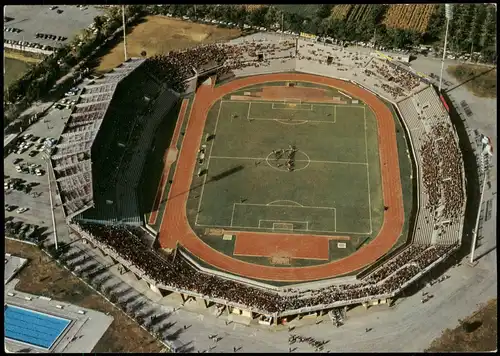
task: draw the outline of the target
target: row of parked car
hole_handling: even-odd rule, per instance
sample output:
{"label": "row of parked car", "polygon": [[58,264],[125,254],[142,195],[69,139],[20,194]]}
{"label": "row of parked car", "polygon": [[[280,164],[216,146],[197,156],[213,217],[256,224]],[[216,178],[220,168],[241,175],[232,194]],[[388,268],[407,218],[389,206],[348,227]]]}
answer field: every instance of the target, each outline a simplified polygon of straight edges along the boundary
{"label": "row of parked car", "polygon": [[22,32],[22,30],[17,28],[9,27],[4,26],[4,32],[7,32],[18,33]]}
{"label": "row of parked car", "polygon": [[[27,194],[31,192],[32,188],[40,184],[37,182],[29,182],[29,184],[26,180],[19,178],[10,178],[10,177],[4,179],[4,192],[7,193],[15,190],[23,192]],[[32,197],[37,197],[41,195],[41,193],[32,193]],[[11,209],[10,211],[14,210],[15,209]]]}
{"label": "row of parked car", "polygon": [[17,208],[16,212],[19,214],[21,214],[30,209],[26,207],[18,207],[14,205],[5,204],[5,210],[9,212],[11,212]]}
{"label": "row of parked car", "polygon": [[41,243],[43,240],[42,235],[41,237],[39,226],[34,224],[28,224],[21,221],[16,221],[11,217],[6,219],[5,226],[5,235],[9,237],[17,239],[22,241],[26,241],[37,244]]}
{"label": "row of parked car", "polygon": [[465,100],[462,100],[460,103],[461,106],[468,117],[470,117],[474,114],[473,113],[468,104]]}
{"label": "row of parked car", "polygon": [[19,173],[30,174],[38,176],[43,176],[46,172],[40,168],[41,166],[40,164],[36,164],[32,163],[33,164],[24,164],[16,165],[16,171]]}
{"label": "row of parked car", "polygon": [[29,155],[31,157],[35,156],[40,152],[44,151],[50,154],[53,147],[57,142],[57,139],[53,138],[47,138],[36,136],[32,134],[26,134],[20,137],[19,137],[14,147],[10,149],[10,153],[15,152],[13,153],[22,154],[29,149],[32,148],[32,150]]}
{"label": "row of parked car", "polygon": [[36,33],[35,36],[36,38],[53,40],[56,41],[64,41],[68,38],[67,37],[61,36],[51,35],[53,34]]}
{"label": "row of parked car", "polygon": [[51,51],[55,50],[55,47],[48,45],[44,45],[37,43],[25,41],[21,41],[15,40],[4,39],[4,43],[16,46],[34,48],[44,50]]}

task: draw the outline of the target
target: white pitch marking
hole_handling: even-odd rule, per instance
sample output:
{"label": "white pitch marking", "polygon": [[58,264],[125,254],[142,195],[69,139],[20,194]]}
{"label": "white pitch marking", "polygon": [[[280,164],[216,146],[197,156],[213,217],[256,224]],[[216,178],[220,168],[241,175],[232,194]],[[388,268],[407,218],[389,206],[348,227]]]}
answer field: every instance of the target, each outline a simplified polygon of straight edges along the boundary
{"label": "white pitch marking", "polygon": [[[221,100],[221,103],[239,103],[260,104],[266,104],[271,105],[274,103],[278,102],[281,104],[280,100],[268,101],[262,101],[254,100],[250,101],[238,100]],[[362,105],[349,105],[345,104],[325,103],[316,103],[308,102],[306,103],[315,106],[332,106],[336,107],[338,106],[343,107],[360,108],[364,108],[364,106]],[[302,104],[306,104],[303,101]],[[283,103],[285,103],[284,100]]]}
{"label": "white pitch marking", "polygon": [[231,218],[230,224],[231,228],[233,226],[233,222],[235,209],[235,204],[233,204],[233,206]]}
{"label": "white pitch marking", "polygon": [[372,222],[371,203],[371,199],[370,182],[368,153],[367,142],[367,133],[366,112],[366,108],[364,108],[364,121],[365,141],[366,160],[367,164],[366,163],[367,171],[367,179],[368,189],[369,209],[370,229],[370,235],[372,232]]}
{"label": "white pitch marking", "polygon": [[[231,232],[234,231],[230,229],[251,229],[270,230],[272,229],[267,228],[260,228],[256,226],[234,226],[222,225],[204,224],[200,224],[196,223],[196,226],[201,227],[226,228],[227,232]],[[370,234],[370,232],[360,232],[344,231],[322,230],[312,230],[296,229],[295,231],[313,232],[324,233],[350,234],[357,235],[363,235]],[[295,234],[293,235],[300,236],[307,236],[309,235],[303,234]]]}
{"label": "white pitch marking", "polygon": [[322,123],[331,124],[336,123],[328,120],[294,120],[280,119],[260,118],[256,118],[252,117],[251,119],[253,120],[260,121],[274,121],[285,124],[286,123],[291,123],[298,122],[298,124],[307,123]]}
{"label": "white pitch marking", "polygon": [[271,205],[277,202],[291,202],[297,204],[299,206],[303,207],[303,205],[297,202],[289,200],[276,200],[272,202],[271,202],[265,205],[269,206],[273,206]]}
{"label": "white pitch marking", "polygon": [[[197,210],[197,214],[195,220],[195,224],[197,224],[198,216],[199,218],[199,213],[201,206],[203,198],[204,189],[206,182],[206,181],[208,174],[208,170],[210,162],[211,154],[213,147],[214,146],[216,137],[214,136],[213,140],[212,138],[212,143],[210,148],[210,152],[208,158],[207,165],[201,192],[200,197],[200,198]],[[216,124],[214,130],[213,135],[216,135],[218,123],[222,107],[222,104],[220,104],[216,121]]]}
{"label": "white pitch marking", "polygon": [[[299,125],[308,123],[308,121],[306,120],[291,120],[288,122],[284,121],[284,119],[274,119],[274,121],[275,121],[282,124],[291,125]],[[292,122],[295,121],[296,121],[296,123]]]}
{"label": "white pitch marking", "polygon": [[251,105],[253,103],[249,102],[247,114],[247,120],[250,121],[250,117]]}
{"label": "white pitch marking", "polygon": [[[358,165],[367,165],[367,163],[365,162],[353,162],[333,161],[311,160],[295,160],[295,162],[305,162],[318,163],[337,164]],[[240,157],[220,156],[211,156],[210,159],[233,159],[238,160],[236,159],[245,160],[264,160],[267,158],[251,157]]]}
{"label": "white pitch marking", "polygon": [[[336,208],[333,207],[329,207],[311,206],[305,206],[285,205],[281,205],[276,204],[278,205],[273,205],[270,207],[287,207],[294,208],[313,209],[327,209],[331,210]],[[269,207],[267,204],[247,203],[233,203],[236,205],[250,206],[254,206]]]}

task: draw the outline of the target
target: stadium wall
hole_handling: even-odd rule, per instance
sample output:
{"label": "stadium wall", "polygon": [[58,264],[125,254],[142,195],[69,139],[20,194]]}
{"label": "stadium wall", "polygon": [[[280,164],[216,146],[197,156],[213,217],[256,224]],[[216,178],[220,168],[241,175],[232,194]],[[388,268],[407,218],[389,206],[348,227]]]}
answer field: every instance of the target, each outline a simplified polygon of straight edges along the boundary
{"label": "stadium wall", "polygon": [[416,219],[420,212],[421,206],[420,208],[421,181],[420,176],[421,178],[420,168],[417,160],[416,151],[411,133],[408,127],[404,117],[399,109],[398,105],[393,105],[396,109],[403,125],[407,139],[410,144],[410,149],[412,157],[412,166],[415,170],[415,175],[412,177],[414,181],[418,182],[417,184],[413,184],[413,186],[416,191],[413,195],[416,201],[414,205],[416,209],[414,214],[411,214],[414,222],[413,229],[410,235],[412,242],[417,228]]}
{"label": "stadium wall", "polygon": [[216,270],[202,266],[193,258],[189,252],[184,250],[182,247],[178,246],[176,251],[179,253],[192,265],[192,267],[201,272],[210,275],[215,275],[227,280],[234,281],[269,291],[273,291],[277,293],[282,293],[284,290],[292,288],[299,290],[326,288],[336,285],[343,284],[355,284],[359,282],[356,278],[356,276],[340,277],[336,277],[314,281],[297,284],[288,284],[284,286],[276,286],[265,282],[247,278],[221,271]]}
{"label": "stadium wall", "polygon": [[256,67],[248,67],[241,69],[237,69],[233,70],[235,77],[245,77],[249,76],[258,75],[278,73],[296,71],[296,58],[286,59],[287,60],[279,59],[274,59],[270,60],[270,64],[268,66]]}
{"label": "stadium wall", "polygon": [[184,82],[186,88],[183,93],[180,94],[188,95],[195,92],[197,88],[198,76],[198,74],[194,68],[192,69],[195,71],[195,75]]}

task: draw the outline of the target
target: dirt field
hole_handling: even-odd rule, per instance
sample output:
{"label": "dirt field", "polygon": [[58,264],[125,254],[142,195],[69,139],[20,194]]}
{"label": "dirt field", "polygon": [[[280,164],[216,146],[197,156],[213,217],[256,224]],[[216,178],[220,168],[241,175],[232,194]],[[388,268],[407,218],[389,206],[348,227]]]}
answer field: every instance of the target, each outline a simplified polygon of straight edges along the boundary
{"label": "dirt field", "polygon": [[[426,352],[478,352],[493,351],[497,349],[497,301],[495,298],[480,308],[476,313],[469,317],[460,324],[463,324],[452,330],[448,329],[444,331],[442,336],[434,341]],[[463,327],[465,321],[467,327]]]}
{"label": "dirt field", "polygon": [[[219,28],[212,26],[173,19],[163,16],[148,16],[146,21],[136,26],[131,33],[127,35],[127,51],[129,56],[134,57],[140,57],[142,51],[146,51],[147,56],[164,53],[174,50],[192,47],[204,43],[209,43],[236,38],[240,35],[240,30]],[[124,57],[123,48],[123,40],[116,46],[109,53],[102,57],[97,70],[100,71],[106,71],[113,68],[121,63]]]}
{"label": "dirt field", "polygon": [[21,281],[16,285],[17,290],[38,295],[42,295],[84,307],[108,313],[114,317],[114,321],[94,348],[93,352],[126,352],[149,353],[161,352],[164,346],[103,298],[65,269],[60,267],[45,254],[36,247],[9,240],[5,240],[5,251],[14,255],[29,259],[28,263],[16,277]]}
{"label": "dirt field", "polygon": [[496,69],[483,66],[479,66],[468,64],[461,64],[459,65],[451,66],[446,70],[460,83],[464,83],[465,87],[478,97],[485,97],[492,98],[496,97],[496,80],[497,82],[496,73],[497,75]]}

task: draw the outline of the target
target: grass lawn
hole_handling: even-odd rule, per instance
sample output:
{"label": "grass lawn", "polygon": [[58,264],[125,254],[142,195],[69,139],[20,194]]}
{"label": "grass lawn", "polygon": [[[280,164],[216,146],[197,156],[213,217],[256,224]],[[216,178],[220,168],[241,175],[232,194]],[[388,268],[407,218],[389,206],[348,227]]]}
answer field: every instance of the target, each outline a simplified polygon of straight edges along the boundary
{"label": "grass lawn", "polygon": [[[207,236],[205,228],[222,227],[245,231],[284,231],[332,235],[350,235],[353,239],[343,251],[331,245],[330,261],[342,258],[354,252],[361,243],[376,236],[381,227],[383,216],[383,204],[378,146],[377,122],[373,112],[362,104],[303,103],[294,105],[285,105],[281,102],[247,101],[230,100],[232,95],[242,95],[246,92],[260,91],[266,84],[259,84],[224,96],[222,100],[215,103],[209,111],[204,132],[208,134],[214,134],[214,139],[204,142],[206,153],[205,161],[196,169],[187,205],[188,219],[201,238],[211,246],[232,257],[233,244],[218,237]],[[296,145],[295,170],[289,173],[285,167],[286,158],[277,158],[272,154],[272,150],[288,149],[290,145]],[[234,256],[233,257],[250,262],[268,264],[267,258]],[[291,264],[295,267],[325,263],[319,261],[294,260]],[[328,95],[339,96],[335,88],[327,88]],[[207,174],[200,177],[196,174],[199,169],[207,169]],[[297,83],[296,86],[311,87],[310,83]],[[283,86],[285,83],[266,83],[272,86]]]}
{"label": "grass lawn", "polygon": [[[169,18],[165,16],[147,16],[145,21],[139,24],[132,29],[131,33],[127,35],[127,53],[129,57],[140,57],[142,51],[146,51],[148,57],[158,54],[165,54],[170,51],[188,48],[203,44],[232,39],[240,36],[240,30],[234,29],[219,28],[215,26],[195,23]],[[108,71],[123,62],[124,55],[123,48],[123,41],[120,41],[117,45],[101,58],[96,71]]]}
{"label": "grass lawn", "polygon": [[452,330],[446,329],[441,337],[433,341],[430,347],[426,352],[484,352],[497,350],[497,300],[495,299],[485,304],[475,313],[460,323],[461,325]]}
{"label": "grass lawn", "polygon": [[25,62],[18,59],[13,59],[8,57],[4,57],[4,91],[11,84],[21,77],[28,71],[31,66],[31,64]]}
{"label": "grass lawn", "polygon": [[465,86],[475,95],[479,97],[485,97],[492,98],[496,97],[497,76],[496,68],[492,68],[488,67],[469,64],[459,64],[447,68],[447,72],[455,78],[460,83],[465,83]]}

